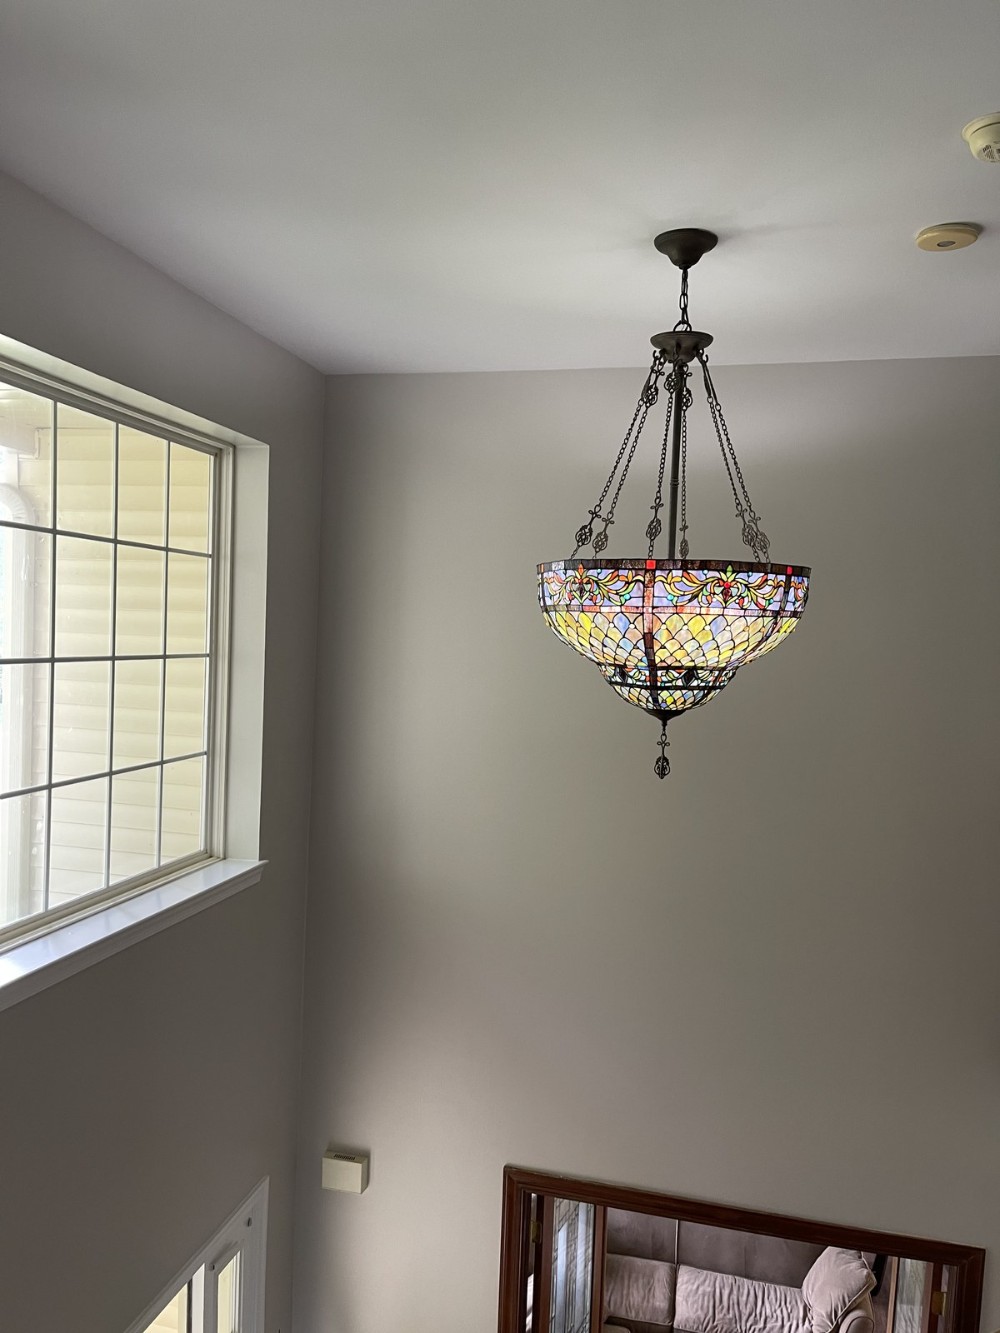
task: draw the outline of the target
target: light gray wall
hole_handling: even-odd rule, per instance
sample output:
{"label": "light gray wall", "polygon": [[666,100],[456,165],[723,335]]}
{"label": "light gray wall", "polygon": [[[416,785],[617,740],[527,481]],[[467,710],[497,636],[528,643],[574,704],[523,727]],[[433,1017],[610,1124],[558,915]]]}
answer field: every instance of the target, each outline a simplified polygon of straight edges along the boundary
{"label": "light gray wall", "polygon": [[[813,599],[799,633],[774,655],[746,670],[716,703],[674,724],[671,779],[655,780],[656,725],[615,698],[595,671],[547,633],[535,604],[533,563],[565,554],[621,438],[642,372],[342,378],[330,385],[310,910],[294,1333],[467,1333],[495,1327],[502,1164],[512,1162],[773,1210],[984,1245],[990,1250],[984,1330],[1000,1326],[1000,1019],[996,896],[998,459],[1000,361],[957,360],[721,368],[716,379],[777,557],[815,566]],[[692,428],[694,546],[700,554],[739,555],[739,540],[701,412]],[[320,1193],[320,1155],[329,1142],[372,1149],[372,1186],[361,1198]],[[639,499],[615,530],[612,551],[635,554],[652,487],[648,455]]]}
{"label": "light gray wall", "polygon": [[269,568],[261,850],[271,863],[260,885],[0,1014],[0,1327],[7,1333],[120,1333],[264,1174],[272,1177],[267,1333],[289,1333],[292,1186],[315,649],[315,606],[324,383],[322,376],[7,177],[0,177],[0,332],[271,444]]}

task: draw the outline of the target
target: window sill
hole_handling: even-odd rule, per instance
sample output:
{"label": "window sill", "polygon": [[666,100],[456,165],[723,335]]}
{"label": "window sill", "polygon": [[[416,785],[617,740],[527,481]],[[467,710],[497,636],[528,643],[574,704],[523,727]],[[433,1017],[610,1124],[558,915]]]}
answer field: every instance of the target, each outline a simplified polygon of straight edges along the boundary
{"label": "window sill", "polygon": [[12,946],[0,954],[0,1011],[229,897],[260,881],[266,861],[222,858],[121,901],[106,905],[82,918],[55,927],[45,934]]}

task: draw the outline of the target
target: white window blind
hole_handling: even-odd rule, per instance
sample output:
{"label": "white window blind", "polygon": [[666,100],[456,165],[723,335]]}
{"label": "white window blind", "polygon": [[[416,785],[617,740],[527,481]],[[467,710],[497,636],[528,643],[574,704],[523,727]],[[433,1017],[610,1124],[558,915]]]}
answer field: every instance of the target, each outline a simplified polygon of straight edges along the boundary
{"label": "white window blind", "polygon": [[227,449],[141,427],[131,416],[100,412],[13,383],[0,385],[0,942],[223,852],[214,842],[212,807],[222,799],[218,717],[224,676],[216,635],[222,581],[215,562],[223,513],[221,471],[228,464]]}

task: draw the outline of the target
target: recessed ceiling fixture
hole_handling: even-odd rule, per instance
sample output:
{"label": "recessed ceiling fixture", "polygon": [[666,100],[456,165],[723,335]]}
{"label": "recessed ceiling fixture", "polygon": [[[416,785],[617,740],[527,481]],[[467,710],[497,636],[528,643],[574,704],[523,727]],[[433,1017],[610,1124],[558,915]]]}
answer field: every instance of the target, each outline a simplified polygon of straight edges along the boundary
{"label": "recessed ceiling fixture", "polygon": [[[705,355],[713,337],[693,329],[688,314],[688,270],[718,243],[716,234],[698,229],[678,229],[658,235],[653,244],[681,270],[680,317],[671,331],[654,335],[652,363],[629,426],[604,487],[577,533],[571,557],[538,565],[539,598],[544,617],[556,635],[599,668],[602,675],[620,697],[652,714],[660,723],[660,753],[653,769],[661,779],[669,773],[667,726],[672,717],[711,701],[733,678],[738,669],[779,645],[796,627],[807,602],[810,568],[769,562],[770,545],[750,498]],[[693,397],[688,383],[695,361],[700,369],[709,411],[750,561],[690,557],[687,497],[687,425]],[[659,397],[662,380],[668,396],[652,516],[644,532],[649,546],[644,557],[614,558],[604,555],[620,497],[647,417]],[[656,544],[663,531],[662,510],[666,509],[667,558],[655,558]],[[578,558],[588,546],[595,558]]]}
{"label": "recessed ceiling fixture", "polygon": [[963,128],[962,134],[974,156],[983,161],[996,164],[1000,163],[1000,112],[995,112],[975,119]]}
{"label": "recessed ceiling fixture", "polygon": [[916,245],[924,251],[945,251],[964,248],[973,244],[978,238],[982,230],[979,225],[967,223],[950,223],[931,226],[920,231],[915,238]]}

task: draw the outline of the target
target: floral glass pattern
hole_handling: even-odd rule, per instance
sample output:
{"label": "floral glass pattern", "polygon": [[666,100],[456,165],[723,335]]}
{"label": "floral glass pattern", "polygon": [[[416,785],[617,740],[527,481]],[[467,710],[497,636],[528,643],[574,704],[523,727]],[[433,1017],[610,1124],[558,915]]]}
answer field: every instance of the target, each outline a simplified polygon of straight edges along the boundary
{"label": "floral glass pattern", "polygon": [[611,561],[570,559],[538,566],[539,601],[548,625],[558,637],[596,665],[619,697],[664,719],[711,701],[728,683],[738,669],[773,649],[795,629],[808,597],[809,571],[803,567],[730,561],[628,559]]}

